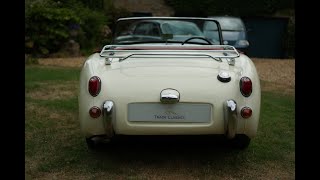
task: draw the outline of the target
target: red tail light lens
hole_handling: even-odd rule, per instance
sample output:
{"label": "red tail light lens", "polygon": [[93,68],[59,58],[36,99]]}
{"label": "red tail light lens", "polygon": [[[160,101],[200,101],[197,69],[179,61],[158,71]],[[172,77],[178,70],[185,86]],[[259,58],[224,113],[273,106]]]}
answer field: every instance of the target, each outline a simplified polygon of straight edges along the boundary
{"label": "red tail light lens", "polygon": [[101,111],[100,108],[99,108],[95,106],[91,108],[90,107],[89,113],[92,118],[97,118],[101,115]]}
{"label": "red tail light lens", "polygon": [[251,117],[252,113],[252,109],[248,107],[243,107],[241,110],[241,115],[243,118],[247,118]]}
{"label": "red tail light lens", "polygon": [[243,96],[248,97],[251,95],[252,91],[252,82],[250,78],[248,77],[242,77],[240,80],[240,90]]}
{"label": "red tail light lens", "polygon": [[89,93],[94,97],[98,95],[100,91],[101,87],[101,81],[99,77],[95,76],[94,76],[90,78],[88,86]]}

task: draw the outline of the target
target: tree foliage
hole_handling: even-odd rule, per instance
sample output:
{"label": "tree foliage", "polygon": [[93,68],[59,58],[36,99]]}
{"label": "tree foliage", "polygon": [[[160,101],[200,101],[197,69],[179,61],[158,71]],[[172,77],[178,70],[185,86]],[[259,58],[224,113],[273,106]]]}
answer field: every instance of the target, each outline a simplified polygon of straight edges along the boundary
{"label": "tree foliage", "polygon": [[45,55],[59,51],[59,50],[68,39],[73,39],[80,43],[80,47],[84,49],[93,48],[96,46],[101,46],[100,43],[103,38],[102,27],[108,23],[107,18],[103,11],[89,9],[87,6],[80,1],[72,0],[27,0],[25,4],[25,50],[27,54],[40,55]]}

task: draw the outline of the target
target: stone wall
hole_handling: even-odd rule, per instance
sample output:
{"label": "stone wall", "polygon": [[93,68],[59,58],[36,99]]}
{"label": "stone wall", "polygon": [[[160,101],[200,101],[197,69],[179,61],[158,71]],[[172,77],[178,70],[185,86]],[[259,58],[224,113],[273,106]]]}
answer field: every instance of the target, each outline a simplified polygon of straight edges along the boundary
{"label": "stone wall", "polygon": [[154,16],[172,16],[175,14],[174,13],[173,9],[165,4],[164,0],[114,0],[113,2],[115,7],[120,8],[124,8],[131,12],[153,13],[151,14]]}

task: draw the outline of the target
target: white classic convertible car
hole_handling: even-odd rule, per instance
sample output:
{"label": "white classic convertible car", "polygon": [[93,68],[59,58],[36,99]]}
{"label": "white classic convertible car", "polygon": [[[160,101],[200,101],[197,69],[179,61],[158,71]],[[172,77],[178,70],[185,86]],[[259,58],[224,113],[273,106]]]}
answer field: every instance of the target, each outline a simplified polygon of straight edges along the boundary
{"label": "white classic convertible car", "polygon": [[223,39],[219,23],[209,18],[159,17],[133,17],[118,19],[114,30],[112,43],[103,47],[101,51],[93,54],[87,59],[83,65],[80,76],[79,109],[80,126],[89,148],[94,148],[97,142],[104,141],[110,141],[118,135],[224,135],[239,147],[244,148],[248,146],[252,138],[256,136],[260,113],[260,102],[261,96],[260,81],[255,66],[249,57],[239,52],[233,46],[223,45]]}

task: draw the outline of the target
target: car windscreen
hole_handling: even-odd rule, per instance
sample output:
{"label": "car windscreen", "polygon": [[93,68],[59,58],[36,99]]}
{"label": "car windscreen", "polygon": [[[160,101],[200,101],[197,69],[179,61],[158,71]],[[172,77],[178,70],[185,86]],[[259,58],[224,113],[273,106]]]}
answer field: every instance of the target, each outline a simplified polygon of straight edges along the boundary
{"label": "car windscreen", "polygon": [[[159,18],[160,19],[154,18],[140,18],[142,19],[137,18],[131,19],[130,18],[126,19],[117,21],[115,30],[113,38],[113,43],[116,44],[144,43],[169,42],[176,42],[181,43],[190,38],[194,37],[198,37],[205,38],[213,44],[220,44],[220,39],[217,22],[211,20],[201,19],[189,19]],[[207,42],[201,39],[193,39],[189,41],[197,44],[208,44]]]}
{"label": "car windscreen", "polygon": [[213,19],[216,19],[220,24],[222,30],[225,31],[244,31],[245,29],[244,25],[241,19],[237,18],[221,17],[216,17]]}

